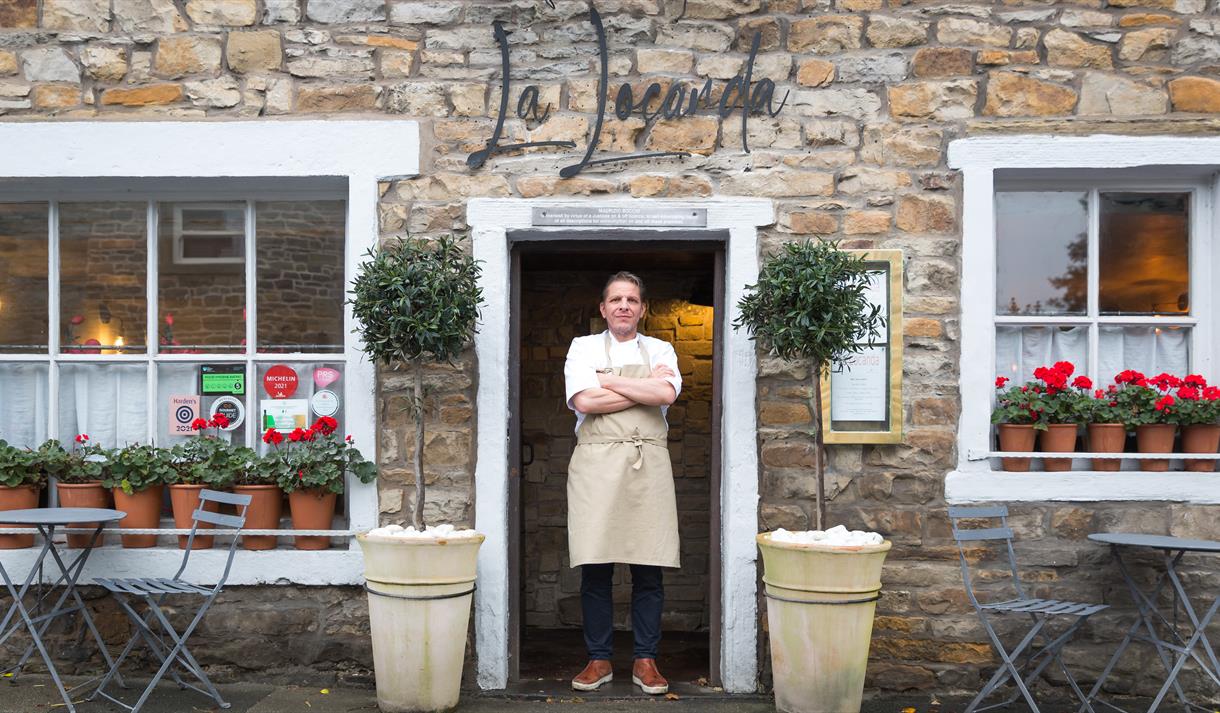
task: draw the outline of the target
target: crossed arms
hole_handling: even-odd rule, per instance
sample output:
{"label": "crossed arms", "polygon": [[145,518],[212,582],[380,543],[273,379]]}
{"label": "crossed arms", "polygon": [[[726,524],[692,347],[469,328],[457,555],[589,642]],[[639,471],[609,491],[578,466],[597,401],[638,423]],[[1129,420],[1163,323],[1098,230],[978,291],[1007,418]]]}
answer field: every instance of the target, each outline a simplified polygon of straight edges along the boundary
{"label": "crossed arms", "polygon": [[674,376],[674,372],[667,366],[662,364],[655,366],[648,378],[630,378],[612,374],[598,373],[599,388],[584,389],[572,397],[572,404],[578,411],[588,414],[601,414],[618,412],[635,405],[664,406],[672,405],[676,398],[676,393],[672,384],[666,379]]}

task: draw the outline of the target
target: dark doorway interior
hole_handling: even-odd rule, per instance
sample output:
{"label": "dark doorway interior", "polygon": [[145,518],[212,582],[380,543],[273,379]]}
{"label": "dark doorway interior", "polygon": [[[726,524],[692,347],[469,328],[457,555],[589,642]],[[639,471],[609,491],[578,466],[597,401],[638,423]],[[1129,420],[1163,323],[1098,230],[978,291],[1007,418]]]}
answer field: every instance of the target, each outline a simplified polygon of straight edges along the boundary
{"label": "dark doorway interior", "polygon": [[[713,316],[719,243],[711,242],[662,248],[651,242],[624,246],[601,244],[601,250],[563,248],[563,243],[519,245],[519,382],[521,450],[518,569],[519,681],[566,680],[582,668],[586,656],[581,633],[580,572],[567,564],[566,471],[575,439],[575,418],[565,404],[563,365],[571,339],[605,329],[596,306],[606,277],[620,269],[633,271],[645,280],[649,308],[640,331],[674,344],[684,382],[678,401],[669,409],[670,447],[678,501],[682,568],[665,572],[666,599],[660,665],[671,681],[707,685],[711,678],[717,593],[718,549],[714,544],[714,503],[718,503],[718,479],[714,460],[713,379],[717,336]],[[631,659],[629,568],[620,565],[615,578],[616,663],[621,670]]]}

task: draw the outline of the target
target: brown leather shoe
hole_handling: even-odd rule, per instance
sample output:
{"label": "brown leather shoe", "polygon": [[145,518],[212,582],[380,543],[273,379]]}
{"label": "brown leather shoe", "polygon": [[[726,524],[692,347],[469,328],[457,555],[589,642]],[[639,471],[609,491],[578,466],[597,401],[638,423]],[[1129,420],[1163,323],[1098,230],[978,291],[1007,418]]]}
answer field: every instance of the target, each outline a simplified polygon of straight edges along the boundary
{"label": "brown leather shoe", "polygon": [[644,658],[634,660],[633,671],[633,683],[639,686],[645,693],[656,695],[668,693],[668,682],[660,673],[656,665],[656,659]]}
{"label": "brown leather shoe", "polygon": [[613,680],[613,673],[611,663],[606,660],[594,660],[589,661],[585,668],[572,680],[571,685],[574,690],[583,691],[593,691]]}

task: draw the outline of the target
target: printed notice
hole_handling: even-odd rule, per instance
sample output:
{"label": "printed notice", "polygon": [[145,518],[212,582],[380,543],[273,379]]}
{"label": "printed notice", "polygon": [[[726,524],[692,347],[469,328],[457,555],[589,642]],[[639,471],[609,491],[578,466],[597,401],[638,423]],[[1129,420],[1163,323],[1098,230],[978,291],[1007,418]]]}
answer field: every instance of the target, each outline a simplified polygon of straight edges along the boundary
{"label": "printed notice", "polygon": [[169,434],[177,436],[189,436],[193,434],[192,424],[194,420],[200,417],[200,397],[196,395],[170,395],[169,400]]}
{"label": "printed notice", "polygon": [[308,399],[281,399],[277,400],[264,400],[261,404],[261,429],[273,428],[281,432],[290,432],[297,428],[305,429],[308,425]]}
{"label": "printed notice", "polygon": [[580,206],[566,206],[536,207],[532,209],[532,226],[598,226],[629,227],[707,227],[707,212],[705,208],[687,208],[660,206],[611,205],[607,206],[584,205]]}
{"label": "printed notice", "polygon": [[859,354],[853,355],[840,372],[831,372],[831,421],[862,421],[883,422],[887,420],[886,409],[888,398],[887,378],[888,348],[881,346],[863,349]]}

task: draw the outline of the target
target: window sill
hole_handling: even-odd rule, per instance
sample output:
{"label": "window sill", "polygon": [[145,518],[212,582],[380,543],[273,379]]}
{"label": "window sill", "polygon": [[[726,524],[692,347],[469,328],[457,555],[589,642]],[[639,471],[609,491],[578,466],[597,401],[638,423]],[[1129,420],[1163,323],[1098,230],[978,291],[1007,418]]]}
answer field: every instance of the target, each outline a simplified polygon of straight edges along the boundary
{"label": "window sill", "polygon": [[947,503],[1070,501],[1074,502],[1145,501],[1161,501],[1197,504],[1220,504],[1220,472],[1173,472],[1126,471],[1110,472],[1083,471],[1045,472],[1010,472],[981,469],[966,471],[950,471],[945,478],[945,498]]}
{"label": "window sill", "polygon": [[[283,543],[275,550],[257,551],[237,549],[226,585],[354,585],[363,583],[363,556],[353,540],[349,550],[338,544],[329,550],[309,551],[292,549],[291,542]],[[143,577],[173,577],[181,563],[183,551],[174,546],[126,550],[113,538],[113,544],[93,549],[79,582],[87,583],[98,577],[126,578]],[[228,551],[218,542],[214,549],[193,551],[183,579],[193,584],[212,585],[223,571]],[[35,563],[42,543],[36,541],[34,547],[20,550],[0,550],[0,561],[12,580],[22,581]],[[49,554],[41,577],[44,583],[54,583],[58,572]],[[60,551],[65,560],[75,557],[76,550],[64,549],[61,544]]]}

